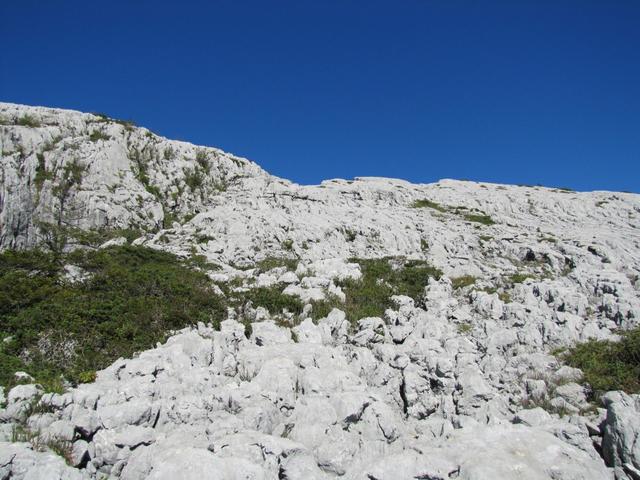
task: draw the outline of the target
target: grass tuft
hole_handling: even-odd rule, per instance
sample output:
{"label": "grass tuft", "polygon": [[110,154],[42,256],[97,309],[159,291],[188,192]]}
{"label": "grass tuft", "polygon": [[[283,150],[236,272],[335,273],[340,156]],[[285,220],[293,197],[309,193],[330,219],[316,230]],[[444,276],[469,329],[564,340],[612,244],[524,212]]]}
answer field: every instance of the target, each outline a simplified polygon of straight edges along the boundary
{"label": "grass tuft", "polygon": [[477,279],[475,276],[468,275],[452,278],[452,289],[458,289],[466,287],[475,284]]}

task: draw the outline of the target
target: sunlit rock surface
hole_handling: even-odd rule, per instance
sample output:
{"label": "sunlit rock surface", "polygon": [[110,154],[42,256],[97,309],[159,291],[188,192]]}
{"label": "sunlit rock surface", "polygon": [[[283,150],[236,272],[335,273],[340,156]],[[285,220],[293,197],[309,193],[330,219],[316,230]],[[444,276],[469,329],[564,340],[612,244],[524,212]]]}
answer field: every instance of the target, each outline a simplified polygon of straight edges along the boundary
{"label": "sunlit rock surface", "polygon": [[[611,192],[578,193],[567,190],[445,180],[419,185],[383,177],[327,181],[318,186],[300,186],[270,175],[254,163],[214,149],[163,139],[146,130],[90,114],[1,103],[0,247],[23,248],[51,241],[51,225],[70,226],[85,230],[105,228],[140,229],[135,243],[186,255],[200,254],[223,267],[211,277],[222,282],[237,279],[260,286],[277,285],[307,302],[330,296],[344,298],[338,282],[361,277],[360,267],[349,258],[405,257],[427,261],[444,272],[442,279],[431,281],[418,301],[400,295],[382,317],[362,318],[353,329],[338,308],[316,323],[302,315],[275,318],[260,307],[243,313],[254,321],[249,339],[233,313],[218,332],[205,324],[175,334],[167,342],[132,359],[122,359],[98,373],[97,382],[40,398],[38,414],[28,408],[41,392],[31,384],[0,393],[4,406],[0,415],[0,478],[245,479],[561,479],[640,479],[638,398],[610,392],[604,410],[590,408],[578,371],[561,365],[550,351],[582,340],[615,338],[615,329],[636,327],[640,314],[640,195]],[[29,443],[12,443],[12,426],[23,421],[44,440],[69,446],[63,457]],[[264,274],[241,268],[274,255],[300,259],[296,269],[276,268]],[[472,287],[458,283],[462,276],[474,277]]]}

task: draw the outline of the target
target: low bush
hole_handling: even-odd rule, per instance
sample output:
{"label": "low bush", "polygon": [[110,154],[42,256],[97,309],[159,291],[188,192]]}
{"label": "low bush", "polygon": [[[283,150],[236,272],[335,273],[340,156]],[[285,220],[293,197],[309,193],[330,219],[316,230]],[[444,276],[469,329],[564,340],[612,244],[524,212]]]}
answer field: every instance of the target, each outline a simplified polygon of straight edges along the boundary
{"label": "low bush", "polygon": [[23,126],[27,127],[36,128],[41,126],[40,122],[34,117],[30,115],[26,114],[18,118],[16,124],[19,126]]}
{"label": "low bush", "polygon": [[108,135],[100,131],[96,130],[91,133],[89,137],[90,141],[95,142],[102,140],[105,141],[109,140],[111,137]]}
{"label": "low bush", "polygon": [[495,224],[492,218],[476,208],[470,209],[478,213],[469,213],[469,208],[464,206],[453,206],[441,205],[433,201],[426,199],[415,200],[411,205],[412,208],[430,208],[442,213],[449,213],[461,216],[464,220],[485,225],[491,225]]}
{"label": "low bush", "polygon": [[173,147],[169,146],[164,149],[163,156],[165,160],[171,160],[175,158],[176,157],[176,153]]}
{"label": "low bush", "polygon": [[282,248],[287,251],[292,251],[294,243],[292,239],[286,239],[288,240],[284,240],[281,244]]}
{"label": "low bush", "polygon": [[268,287],[263,287],[253,288],[242,294],[243,301],[251,301],[253,306],[266,308],[272,315],[281,314],[284,309],[292,313],[297,314],[301,313],[304,305],[299,297],[282,293],[286,285],[280,284],[276,284]]}
{"label": "low bush", "polygon": [[[91,380],[92,372],[107,366],[119,357],[131,357],[135,353],[155,346],[156,342],[164,340],[169,331],[195,324],[200,321],[218,324],[226,312],[225,303],[215,292],[207,276],[171,254],[146,248],[127,245],[94,251],[77,251],[58,255],[37,250],[27,251],[6,251],[0,255],[0,320],[2,340],[0,344],[0,385],[11,386],[15,370],[25,370],[45,385],[60,385],[60,375],[75,383]],[[65,276],[64,265],[77,266],[84,274],[81,281],[72,281]]]}
{"label": "low bush", "polygon": [[475,276],[468,275],[452,278],[452,289],[458,289],[466,287],[475,284],[476,280],[477,280]]}
{"label": "low bush", "polygon": [[569,365],[581,369],[584,374],[584,382],[591,386],[594,398],[609,390],[622,390],[628,393],[640,393],[640,326],[622,333],[620,342],[591,340],[577,345],[561,354],[562,359]]}
{"label": "low bush", "polygon": [[489,226],[490,225],[494,225],[495,223],[491,217],[487,215],[481,214],[464,214],[463,218],[468,221],[478,223]]}
{"label": "low bush", "polygon": [[282,267],[286,267],[287,270],[294,271],[296,270],[298,264],[298,260],[284,257],[268,257],[264,259],[256,262],[256,267],[262,272],[266,272],[272,269]]}
{"label": "low bush", "polygon": [[466,334],[471,332],[473,329],[473,327],[471,323],[465,322],[466,323],[461,323],[457,325],[457,329],[458,333],[462,334]]}
{"label": "low bush", "polygon": [[526,279],[530,279],[534,278],[534,276],[530,274],[526,273],[516,273],[507,277],[506,279],[508,283],[513,284],[523,283]]}
{"label": "low bush", "polygon": [[196,153],[196,161],[202,170],[208,175],[210,171],[209,156],[208,152],[204,149],[198,149]]}
{"label": "low bush", "polygon": [[448,211],[448,208],[430,200],[426,199],[421,199],[414,201],[411,205],[412,208],[430,208],[438,211],[443,213]]}
{"label": "low bush", "polygon": [[339,283],[346,298],[345,303],[334,297],[322,301],[313,303],[312,318],[317,319],[325,317],[334,307],[344,310],[349,321],[355,323],[362,318],[369,317],[381,317],[386,309],[393,306],[390,296],[396,295],[406,295],[417,301],[422,294],[430,278],[441,278],[442,272],[423,261],[406,261],[401,259],[383,258],[381,259],[353,259],[349,260],[359,264],[363,275],[359,280],[348,279]]}
{"label": "low bush", "polygon": [[185,184],[189,187],[192,192],[195,192],[199,188],[203,187],[205,178],[200,169],[196,168],[192,169],[184,169],[184,178]]}

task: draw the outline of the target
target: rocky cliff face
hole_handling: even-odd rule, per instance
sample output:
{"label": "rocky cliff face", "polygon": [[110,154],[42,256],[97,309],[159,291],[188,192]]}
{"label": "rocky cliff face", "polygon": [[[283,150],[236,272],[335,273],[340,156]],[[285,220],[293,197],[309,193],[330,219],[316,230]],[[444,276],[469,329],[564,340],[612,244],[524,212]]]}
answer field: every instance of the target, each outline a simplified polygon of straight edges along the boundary
{"label": "rocky cliff face", "polygon": [[[618,418],[636,418],[638,399],[613,393],[607,399],[607,410],[590,408],[577,370],[561,365],[550,350],[585,340],[615,338],[615,329],[636,327],[640,318],[640,195],[614,192],[579,193],[566,190],[444,180],[427,186],[383,178],[326,181],[317,186],[302,186],[271,176],[250,161],[217,150],[160,138],[147,130],[96,115],[0,103],[0,145],[2,152],[0,187],[0,248],[20,248],[57,241],[60,230],[106,231],[136,229],[135,243],[186,255],[202,255],[222,268],[210,278],[238,289],[274,285],[308,304],[301,315],[271,314],[261,307],[230,312],[219,332],[205,325],[179,332],[165,344],[99,372],[97,382],[40,398],[41,412],[28,416],[27,407],[38,394],[38,386],[26,385],[10,390],[2,416],[7,433],[12,422],[25,420],[34,432],[69,443],[72,468],[52,454],[42,453],[23,443],[0,443],[0,473],[20,478],[195,478],[308,479],[313,478],[394,479],[499,478],[566,479],[640,478],[639,425]],[[340,281],[362,277],[361,267],[353,258],[403,257],[426,262],[444,272],[415,298],[398,295],[384,315],[348,322],[338,303],[346,299]],[[250,266],[272,256],[296,259],[297,268],[275,267],[263,273]],[[312,302],[324,299],[339,305],[315,324],[309,317]],[[239,316],[254,322],[248,339]]]}

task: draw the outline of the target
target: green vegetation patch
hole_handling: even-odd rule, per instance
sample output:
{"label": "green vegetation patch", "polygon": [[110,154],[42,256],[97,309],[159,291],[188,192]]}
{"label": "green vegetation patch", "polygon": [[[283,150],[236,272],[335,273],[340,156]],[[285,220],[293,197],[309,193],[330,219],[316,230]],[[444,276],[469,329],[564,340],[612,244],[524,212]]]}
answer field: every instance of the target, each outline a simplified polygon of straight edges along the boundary
{"label": "green vegetation patch", "polygon": [[292,313],[297,314],[301,314],[304,306],[300,298],[296,296],[289,295],[282,293],[287,286],[283,284],[276,284],[268,287],[263,287],[253,288],[242,294],[244,302],[251,301],[253,306],[266,308],[272,315],[281,314],[284,309]]}
{"label": "green vegetation patch", "polygon": [[317,319],[325,317],[334,307],[344,310],[349,321],[354,324],[363,317],[381,317],[386,309],[393,307],[390,296],[397,295],[406,295],[418,301],[430,277],[438,279],[443,275],[440,270],[423,261],[388,258],[380,259],[350,259],[350,262],[359,263],[363,276],[358,280],[349,279],[338,283],[347,298],[343,304],[339,299],[334,297],[318,302],[313,302],[312,318]]}
{"label": "green vegetation patch", "polygon": [[[104,368],[120,357],[131,357],[137,352],[154,347],[156,343],[165,339],[169,331],[195,324],[200,321],[218,324],[227,310],[223,299],[216,295],[207,276],[172,254],[142,247],[122,246],[94,251],[80,251],[59,255],[37,250],[25,251],[6,251],[0,255],[0,346],[0,384],[10,387],[14,381],[13,374],[17,369],[27,371],[48,389],[58,389],[61,375],[73,382],[91,381],[96,370]],[[82,273],[81,280],[73,283],[64,276],[65,264],[77,266]]]}
{"label": "green vegetation patch", "polygon": [[198,149],[196,153],[196,161],[202,170],[208,175],[211,167],[209,161],[209,155],[207,151],[203,149]]}
{"label": "green vegetation patch", "polygon": [[55,177],[54,173],[46,168],[46,163],[44,153],[36,153],[38,162],[36,166],[35,172],[35,176],[34,181],[38,190],[41,190],[42,186],[46,180],[51,180]]}
{"label": "green vegetation patch", "polygon": [[89,137],[90,141],[95,142],[97,142],[101,140],[105,141],[110,140],[110,136],[100,131],[96,130],[89,135]]}
{"label": "green vegetation patch", "polygon": [[467,275],[458,277],[452,278],[452,289],[458,289],[463,288],[475,284],[477,280],[475,276]]}
{"label": "green vegetation patch", "polygon": [[451,207],[453,206],[442,205],[428,199],[420,199],[413,202],[410,206],[413,208],[429,208],[442,213],[450,213],[461,216],[468,221],[490,226],[495,224],[492,218],[481,211],[477,209],[470,209],[477,213],[470,213],[469,208],[462,206]]}
{"label": "green vegetation patch", "polygon": [[292,239],[287,239],[283,241],[282,240],[281,246],[284,250],[288,251],[292,251],[294,243]]}
{"label": "green vegetation patch", "polygon": [[523,283],[526,279],[534,279],[535,276],[531,274],[527,273],[514,273],[516,274],[509,275],[506,279],[508,283],[513,284]]}
{"label": "green vegetation patch", "polygon": [[471,323],[466,322],[457,325],[457,329],[458,333],[462,334],[466,334],[471,332],[473,329],[473,327]]}
{"label": "green vegetation patch", "polygon": [[478,223],[485,225],[494,225],[495,223],[491,217],[487,215],[481,214],[483,215],[477,214],[465,214],[464,213],[463,218],[468,221]]}
{"label": "green vegetation patch", "polygon": [[205,176],[199,168],[190,169],[186,168],[183,171],[185,184],[189,187],[192,192],[194,192],[198,189],[203,187],[205,179]]}
{"label": "green vegetation patch", "polygon": [[411,205],[412,208],[430,208],[444,213],[448,211],[448,208],[439,204],[428,199],[421,199],[414,201]]}
{"label": "green vegetation patch", "polygon": [[595,399],[601,394],[613,390],[622,390],[628,393],[640,393],[640,326],[622,333],[620,342],[591,340],[577,345],[560,355],[568,365],[581,369],[584,374],[583,381],[591,386]]}
{"label": "green vegetation patch", "polygon": [[297,259],[293,259],[284,257],[268,257],[264,259],[256,262],[256,266],[261,272],[266,272],[275,268],[284,267],[288,270],[295,271],[297,267],[299,261]]}
{"label": "green vegetation patch", "polygon": [[22,126],[34,128],[37,128],[41,126],[40,122],[34,117],[30,115],[26,114],[18,118],[16,123],[18,126]]}

